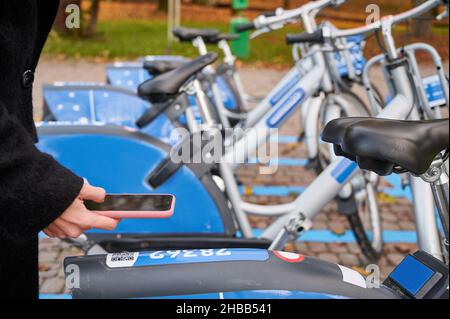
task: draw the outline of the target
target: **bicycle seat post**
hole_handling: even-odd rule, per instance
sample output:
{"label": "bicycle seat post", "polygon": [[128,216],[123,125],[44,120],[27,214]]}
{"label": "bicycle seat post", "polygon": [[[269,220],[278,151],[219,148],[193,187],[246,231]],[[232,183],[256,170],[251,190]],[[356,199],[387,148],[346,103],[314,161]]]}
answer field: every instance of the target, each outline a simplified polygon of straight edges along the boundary
{"label": "bicycle seat post", "polygon": [[234,67],[234,64],[236,60],[236,57],[234,56],[228,43],[229,42],[225,40],[221,40],[220,42],[219,40],[218,46],[222,51],[224,55],[224,60],[230,67]]}
{"label": "bicycle seat post", "polygon": [[421,177],[424,181],[430,183],[433,194],[438,211],[442,226],[444,231],[445,239],[444,245],[446,256],[446,260],[448,264],[449,240],[449,178],[448,174],[446,170],[445,163],[441,155],[438,155],[431,165],[429,169]]}

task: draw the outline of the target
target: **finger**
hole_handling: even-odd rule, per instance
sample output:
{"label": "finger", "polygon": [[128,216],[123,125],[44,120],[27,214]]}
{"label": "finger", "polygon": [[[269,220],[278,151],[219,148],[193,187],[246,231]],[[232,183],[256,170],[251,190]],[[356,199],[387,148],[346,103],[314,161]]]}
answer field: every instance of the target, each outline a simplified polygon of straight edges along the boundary
{"label": "finger", "polygon": [[50,238],[53,238],[58,237],[56,235],[47,228],[42,231]]}
{"label": "finger", "polygon": [[57,226],[53,223],[47,227],[49,231],[53,233],[55,236],[56,237],[61,239],[65,239],[66,237],[63,231]]}
{"label": "finger", "polygon": [[98,214],[94,211],[90,212],[89,213],[89,219],[88,221],[90,226],[93,228],[101,229],[106,230],[114,230],[119,222],[119,221],[120,220],[111,218],[104,216],[102,216]]}
{"label": "finger", "polygon": [[78,225],[73,224],[68,222],[63,219],[59,218],[54,222],[57,227],[61,229],[64,233],[66,235],[71,238],[76,238],[80,236],[83,232],[84,230]]}
{"label": "finger", "polygon": [[91,200],[97,202],[103,202],[105,198],[106,194],[105,190],[103,188],[92,186],[88,184],[84,184],[79,195],[80,199],[85,200]]}

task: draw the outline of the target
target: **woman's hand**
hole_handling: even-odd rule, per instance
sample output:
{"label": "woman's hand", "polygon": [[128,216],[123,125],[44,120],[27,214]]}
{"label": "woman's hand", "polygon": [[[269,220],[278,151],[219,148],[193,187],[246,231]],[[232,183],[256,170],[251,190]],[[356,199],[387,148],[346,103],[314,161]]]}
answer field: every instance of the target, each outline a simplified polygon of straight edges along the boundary
{"label": "woman's hand", "polygon": [[92,186],[85,182],[78,197],[66,210],[63,214],[49,225],[43,232],[50,237],[56,237],[63,239],[67,237],[76,238],[89,229],[96,228],[106,230],[114,230],[120,220],[118,220],[99,215],[88,210],[85,206],[83,200],[91,200],[97,202],[103,202],[105,197],[105,190],[101,188]]}

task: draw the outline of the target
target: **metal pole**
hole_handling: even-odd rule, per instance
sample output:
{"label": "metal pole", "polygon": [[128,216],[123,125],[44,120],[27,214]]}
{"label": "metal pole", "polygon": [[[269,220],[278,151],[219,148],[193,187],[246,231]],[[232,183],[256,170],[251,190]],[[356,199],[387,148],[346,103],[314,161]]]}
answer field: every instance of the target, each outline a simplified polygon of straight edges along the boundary
{"label": "metal pole", "polygon": [[174,21],[174,23],[175,27],[179,27],[181,22],[181,0],[175,0]]}
{"label": "metal pole", "polygon": [[168,22],[167,35],[168,43],[171,45],[174,39],[172,32],[172,30],[174,27],[174,20],[175,12],[174,14],[175,4],[175,0],[168,0]]}

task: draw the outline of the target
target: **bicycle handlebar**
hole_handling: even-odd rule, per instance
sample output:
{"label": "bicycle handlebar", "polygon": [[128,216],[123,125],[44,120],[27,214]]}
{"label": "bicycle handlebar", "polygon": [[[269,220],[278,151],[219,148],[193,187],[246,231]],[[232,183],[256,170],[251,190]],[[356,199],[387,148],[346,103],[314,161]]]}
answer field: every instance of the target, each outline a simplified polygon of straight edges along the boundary
{"label": "bicycle handlebar", "polygon": [[253,30],[256,28],[254,23],[252,22],[248,22],[250,23],[245,23],[237,25],[236,28],[236,32],[238,32],[239,33],[248,31]]}
{"label": "bicycle handlebar", "polygon": [[[253,29],[261,29],[266,27],[270,27],[271,25],[284,24],[290,21],[298,18],[305,14],[308,14],[314,11],[322,9],[326,7],[331,6],[337,7],[348,0],[316,0],[307,3],[299,8],[290,10],[277,9],[275,12],[275,15],[262,15],[257,18],[253,21]],[[245,31],[252,30],[247,28]]]}
{"label": "bicycle handlebar", "polygon": [[289,44],[306,43],[315,44],[319,44],[324,42],[324,38],[323,33],[321,29],[320,29],[315,32],[311,33],[290,34],[286,35],[286,43]]}
{"label": "bicycle handlebar", "polygon": [[384,21],[390,18],[390,25],[392,26],[412,18],[422,15],[426,12],[442,4],[446,4],[447,0],[428,0],[428,1],[412,9],[398,15],[394,15],[386,16],[379,20],[368,25],[351,29],[343,30],[330,30],[330,34],[328,36],[332,38],[340,38],[358,35],[361,35],[379,30],[382,26]]}

